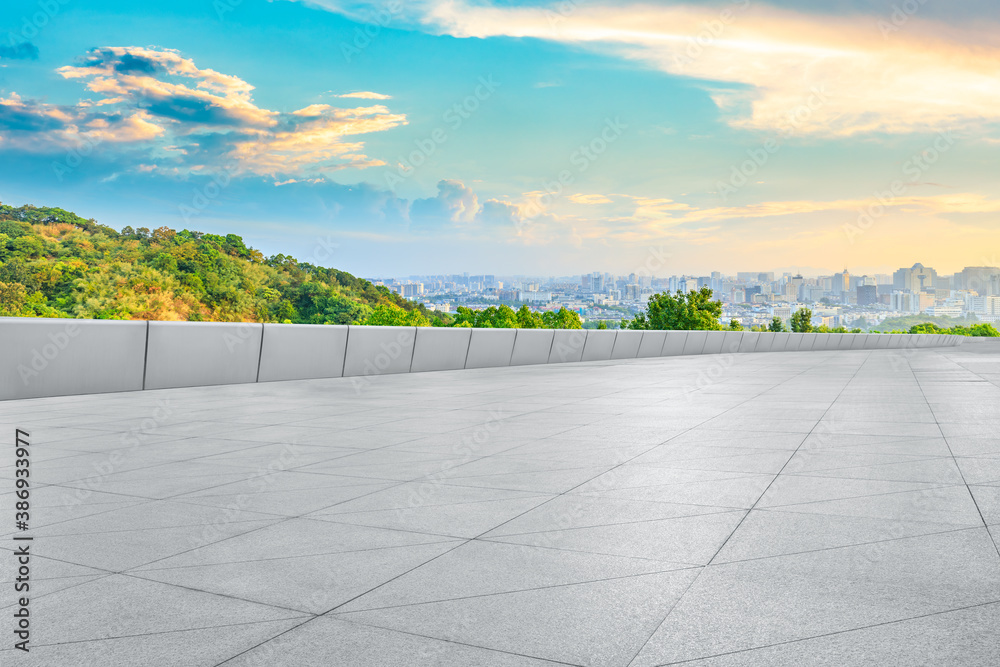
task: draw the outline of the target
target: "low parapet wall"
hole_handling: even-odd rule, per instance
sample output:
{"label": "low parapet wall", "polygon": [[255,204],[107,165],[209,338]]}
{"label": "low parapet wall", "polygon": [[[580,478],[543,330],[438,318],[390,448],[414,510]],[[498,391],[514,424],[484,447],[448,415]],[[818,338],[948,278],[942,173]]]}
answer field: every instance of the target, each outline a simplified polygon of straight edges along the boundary
{"label": "low parapet wall", "polygon": [[192,323],[26,318],[0,318],[0,400],[81,394],[285,380],[368,376],[395,373],[590,361],[601,361],[697,354],[923,348],[960,345],[964,337],[948,335],[833,334],[708,331],[567,330],[341,326],[240,323]]}

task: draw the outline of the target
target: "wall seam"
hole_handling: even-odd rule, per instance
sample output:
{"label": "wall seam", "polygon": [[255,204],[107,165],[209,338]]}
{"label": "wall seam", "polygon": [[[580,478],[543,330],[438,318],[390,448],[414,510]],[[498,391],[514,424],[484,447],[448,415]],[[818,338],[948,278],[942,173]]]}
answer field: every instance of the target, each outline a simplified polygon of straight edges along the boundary
{"label": "wall seam", "polygon": [[470,331],[465,358],[462,368],[467,370],[467,366],[469,355],[471,348],[471,342],[475,329],[470,327]]}
{"label": "wall seam", "polygon": [[263,345],[264,339],[264,324],[262,321],[261,326],[261,338],[259,351],[257,368],[255,380],[255,383],[259,383],[260,370],[262,358]]}
{"label": "wall seam", "polygon": [[341,375],[340,377],[344,377],[346,370],[346,362],[348,357],[348,353],[349,339],[351,329],[351,325],[347,325],[347,334],[345,338],[344,359],[343,359]]}
{"label": "wall seam", "polygon": [[145,341],[144,352],[143,369],[141,390],[145,390],[146,378],[148,362],[149,338],[150,321],[148,319],[146,322]]}
{"label": "wall seam", "polygon": [[409,366],[408,373],[412,373],[412,366],[415,355],[417,338],[419,334],[419,328],[415,326],[413,328],[413,342],[411,346],[411,357]]}
{"label": "wall seam", "polygon": [[508,361],[508,368],[512,365],[513,354],[516,347],[516,340],[518,333],[520,329],[515,327],[515,335],[510,355]]}

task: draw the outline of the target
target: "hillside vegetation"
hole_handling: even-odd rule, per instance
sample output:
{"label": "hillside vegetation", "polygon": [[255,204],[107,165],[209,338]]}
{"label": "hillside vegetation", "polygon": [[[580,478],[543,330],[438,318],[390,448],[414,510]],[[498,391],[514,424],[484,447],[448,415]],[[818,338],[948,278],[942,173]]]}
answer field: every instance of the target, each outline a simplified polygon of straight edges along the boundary
{"label": "hillside vegetation", "polygon": [[143,319],[197,321],[258,321],[333,324],[360,324],[378,312],[390,312],[396,320],[427,324],[436,315],[388,290],[345,272],[314,266],[281,254],[269,257],[247,246],[237,234],[219,235],[161,227],[154,230],[126,227],[121,232],[58,208],[15,207],[0,205],[0,315],[110,319]]}
{"label": "hillside vegetation", "polygon": [[59,208],[15,207],[0,204],[0,316],[197,321],[243,321],[330,324],[550,328],[581,328],[581,321],[576,312],[563,308],[556,312],[536,313],[525,307],[516,312],[506,305],[477,311],[461,307],[455,316],[426,309],[383,287],[342,271],[316,266],[282,254],[266,257],[234,234],[220,235],[162,227],[155,229],[125,227],[121,232]]}

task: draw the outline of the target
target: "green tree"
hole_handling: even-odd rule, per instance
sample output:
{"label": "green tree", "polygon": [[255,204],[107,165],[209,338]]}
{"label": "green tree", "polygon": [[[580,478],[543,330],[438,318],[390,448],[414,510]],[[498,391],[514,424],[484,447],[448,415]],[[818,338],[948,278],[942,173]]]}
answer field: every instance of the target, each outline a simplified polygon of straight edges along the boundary
{"label": "green tree", "polygon": [[733,331],[742,331],[744,328],[740,321],[736,319],[731,319],[729,325],[729,329]]}
{"label": "green tree", "polygon": [[532,312],[527,305],[522,305],[518,310],[516,314],[517,328],[542,328],[542,318],[538,313]]}
{"label": "green tree", "polygon": [[784,324],[781,318],[777,316],[774,316],[768,328],[768,331],[773,332],[782,332],[786,331]]}
{"label": "green tree", "polygon": [[719,320],[722,310],[721,301],[712,301],[713,292],[710,288],[704,287],[697,291],[692,290],[686,294],[679,290],[673,295],[667,292],[650,295],[647,311],[636,316],[629,325],[629,329],[680,330],[722,330]]}
{"label": "green tree", "polygon": [[374,308],[371,314],[363,321],[359,323],[363,325],[380,326],[430,326],[430,321],[416,310],[408,311],[390,304],[384,304]]}
{"label": "green tree", "polygon": [[812,319],[812,311],[807,308],[802,308],[793,313],[791,320],[791,331],[799,333],[810,333],[813,329],[811,321]]}

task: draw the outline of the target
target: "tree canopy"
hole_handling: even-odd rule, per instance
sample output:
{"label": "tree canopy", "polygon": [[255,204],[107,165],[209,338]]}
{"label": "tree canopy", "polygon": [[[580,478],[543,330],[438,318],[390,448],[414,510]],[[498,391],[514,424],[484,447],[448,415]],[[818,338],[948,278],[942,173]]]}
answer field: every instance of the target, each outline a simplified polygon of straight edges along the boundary
{"label": "tree canopy", "polygon": [[799,333],[808,333],[812,331],[813,327],[811,322],[812,318],[812,311],[807,308],[802,308],[793,313],[791,320],[791,331]]}
{"label": "tree canopy", "polygon": [[707,287],[703,287],[699,290],[685,293],[679,289],[674,295],[667,292],[654,294],[649,297],[647,311],[636,315],[628,324],[628,329],[653,330],[719,330],[723,328],[719,321],[722,311],[721,301],[712,301],[713,291]]}

